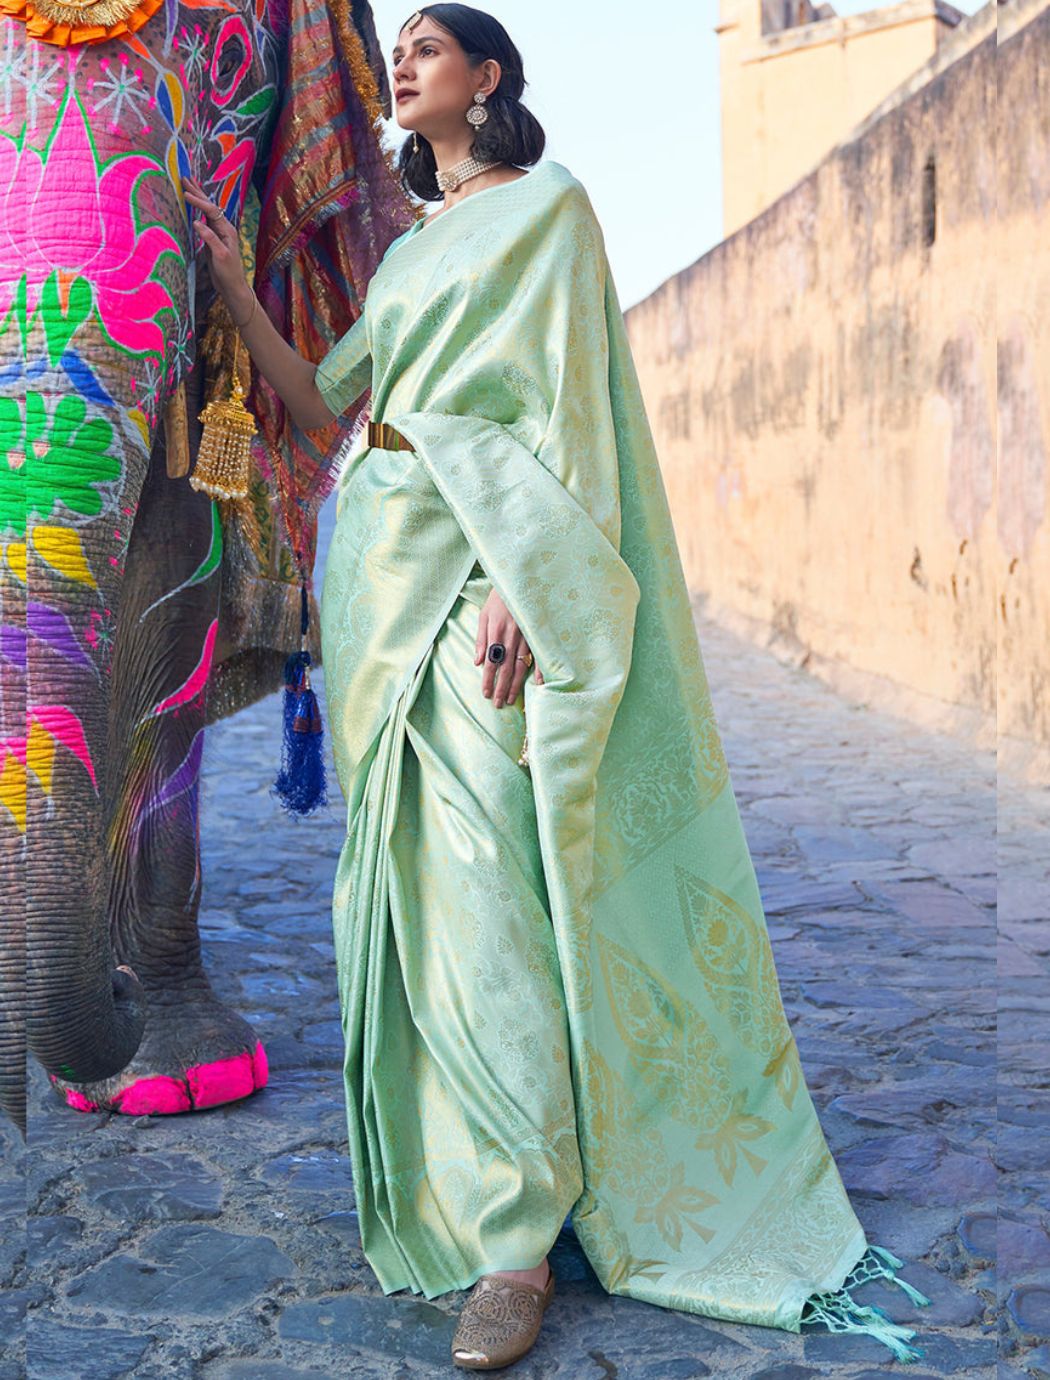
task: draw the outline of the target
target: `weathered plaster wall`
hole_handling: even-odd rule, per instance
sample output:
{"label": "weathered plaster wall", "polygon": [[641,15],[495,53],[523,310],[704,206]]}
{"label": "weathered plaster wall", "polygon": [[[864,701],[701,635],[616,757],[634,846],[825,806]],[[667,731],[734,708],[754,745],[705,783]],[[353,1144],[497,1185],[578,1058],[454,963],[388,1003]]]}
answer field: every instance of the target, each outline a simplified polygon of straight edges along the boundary
{"label": "weathered plaster wall", "polygon": [[757,215],[813,168],[870,111],[952,37],[965,16],[945,0],[903,0],[850,16],[827,15],[805,8],[798,19],[769,28],[774,15],[758,0],[720,0],[718,25],[722,126],[723,184],[723,233],[727,236]]}
{"label": "weathered plaster wall", "polygon": [[996,261],[998,268],[998,502],[995,517],[995,556],[998,590],[998,719],[1004,754],[1016,759],[1019,748],[1008,739],[1050,744],[1050,491],[1047,452],[1050,441],[1050,204],[1050,6],[1039,17],[1016,31],[1006,8],[1000,21],[998,135],[998,225]]}
{"label": "weathered plaster wall", "polygon": [[[859,670],[971,714],[974,723],[1018,739],[1050,746],[1050,554],[1047,515],[1046,445],[1050,432],[1050,273],[1047,224],[1048,76],[1038,57],[1050,38],[1050,10],[1028,5],[1026,23],[997,43],[994,32],[827,159],[776,203],[626,314],[689,581],[712,607],[774,633],[797,657]],[[1000,478],[996,485],[997,301],[1002,343],[999,354]],[[1011,94],[996,124],[996,80]]]}

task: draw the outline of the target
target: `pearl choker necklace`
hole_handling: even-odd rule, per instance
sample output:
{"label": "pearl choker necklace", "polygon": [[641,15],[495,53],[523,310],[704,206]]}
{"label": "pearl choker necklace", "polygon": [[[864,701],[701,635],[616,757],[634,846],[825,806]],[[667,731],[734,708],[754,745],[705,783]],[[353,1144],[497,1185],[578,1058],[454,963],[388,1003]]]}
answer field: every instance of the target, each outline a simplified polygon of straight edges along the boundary
{"label": "pearl choker necklace", "polygon": [[489,161],[481,161],[471,156],[443,171],[437,170],[436,177],[438,186],[441,191],[455,190],[464,182],[491,168],[499,166],[501,160]]}

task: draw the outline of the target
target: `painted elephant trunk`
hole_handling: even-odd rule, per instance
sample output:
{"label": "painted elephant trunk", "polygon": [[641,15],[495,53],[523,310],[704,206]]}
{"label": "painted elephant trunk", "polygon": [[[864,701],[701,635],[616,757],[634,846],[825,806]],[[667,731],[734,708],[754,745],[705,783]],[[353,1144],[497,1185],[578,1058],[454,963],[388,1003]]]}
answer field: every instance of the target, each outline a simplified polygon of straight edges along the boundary
{"label": "painted elephant trunk", "polygon": [[88,974],[57,962],[44,971],[27,971],[27,1038],[29,1050],[49,1074],[74,1082],[90,1082],[111,1077],[126,1067],[136,1055],[145,1027],[148,1003],[144,989],[130,969],[120,966],[110,971],[104,963]]}

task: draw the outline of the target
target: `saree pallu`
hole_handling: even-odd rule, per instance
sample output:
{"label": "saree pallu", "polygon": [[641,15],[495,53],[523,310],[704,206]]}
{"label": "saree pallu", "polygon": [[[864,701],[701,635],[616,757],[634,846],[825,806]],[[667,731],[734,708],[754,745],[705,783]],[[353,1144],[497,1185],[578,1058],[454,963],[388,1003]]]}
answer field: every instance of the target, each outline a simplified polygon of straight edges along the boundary
{"label": "saree pallu", "polygon": [[[371,282],[363,316],[318,366],[317,386],[335,414],[371,389],[373,414],[404,435],[415,451],[362,450],[342,473],[320,611],[335,760],[348,811],[334,894],[333,924],[344,1035],[348,1128],[363,1247],[385,1293],[406,1287],[431,1298],[491,1271],[538,1264],[566,1214],[604,1289],[662,1306],[798,1332],[803,1320],[875,1335],[908,1361],[911,1331],[851,1299],[850,1286],[877,1275],[896,1280],[900,1260],[866,1240],[824,1139],[783,1009],[757,882],[719,737],[666,498],[599,226],[583,186],[560,164],[548,161],[516,181],[480,191],[394,241]],[[518,703],[498,710],[483,695],[474,649],[480,605],[496,588],[543,671],[543,685],[527,675]],[[527,728],[530,767],[516,764]]]}

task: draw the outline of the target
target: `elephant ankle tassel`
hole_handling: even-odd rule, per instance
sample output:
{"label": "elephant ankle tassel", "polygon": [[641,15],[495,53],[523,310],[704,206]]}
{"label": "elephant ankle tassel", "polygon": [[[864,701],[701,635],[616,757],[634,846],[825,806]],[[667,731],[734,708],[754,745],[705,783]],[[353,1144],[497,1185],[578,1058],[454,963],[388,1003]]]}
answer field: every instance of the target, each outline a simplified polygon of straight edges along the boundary
{"label": "elephant ankle tassel", "polygon": [[286,660],[284,675],[284,730],[282,748],[282,766],[272,790],[289,814],[306,815],[327,802],[325,766],[323,752],[323,727],[317,698],[310,686],[309,670],[311,655],[306,649],[306,636],[309,624],[309,606],[305,582],[301,587],[301,649]]}

